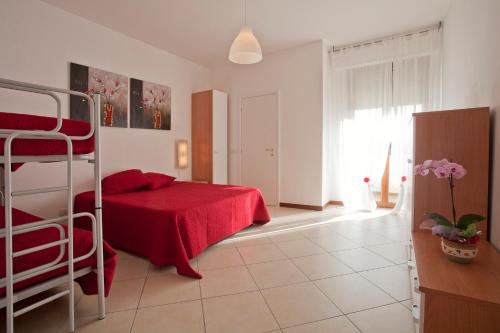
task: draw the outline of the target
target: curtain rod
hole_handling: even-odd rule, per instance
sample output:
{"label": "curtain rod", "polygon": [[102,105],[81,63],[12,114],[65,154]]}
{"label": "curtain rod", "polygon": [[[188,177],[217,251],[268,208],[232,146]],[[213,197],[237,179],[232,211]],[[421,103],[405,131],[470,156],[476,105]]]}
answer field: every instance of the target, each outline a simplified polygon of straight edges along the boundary
{"label": "curtain rod", "polygon": [[425,33],[434,29],[440,30],[442,27],[442,23],[440,20],[437,24],[409,32],[401,34],[392,35],[380,38],[365,41],[356,43],[349,44],[338,47],[332,46],[328,52],[330,53],[352,48],[369,45],[381,42],[388,40],[404,37],[406,37],[418,34]]}

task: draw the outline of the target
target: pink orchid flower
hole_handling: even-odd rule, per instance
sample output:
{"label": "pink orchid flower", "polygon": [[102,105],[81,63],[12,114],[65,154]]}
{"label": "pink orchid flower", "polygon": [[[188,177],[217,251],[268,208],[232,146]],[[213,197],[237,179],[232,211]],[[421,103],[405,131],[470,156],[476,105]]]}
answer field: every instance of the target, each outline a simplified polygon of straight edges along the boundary
{"label": "pink orchid flower", "polygon": [[447,178],[450,176],[451,172],[445,165],[441,166],[440,166],[434,169],[433,171],[436,177],[440,179],[443,178]]}

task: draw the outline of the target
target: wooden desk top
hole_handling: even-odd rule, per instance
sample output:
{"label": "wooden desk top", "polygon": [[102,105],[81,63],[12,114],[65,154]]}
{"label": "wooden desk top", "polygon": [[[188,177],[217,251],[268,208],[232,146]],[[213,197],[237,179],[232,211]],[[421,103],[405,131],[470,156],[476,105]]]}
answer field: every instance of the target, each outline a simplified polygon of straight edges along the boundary
{"label": "wooden desk top", "polygon": [[412,232],[413,245],[419,278],[419,289],[426,294],[433,293],[444,293],[454,297],[465,298],[469,301],[492,305],[500,307],[500,253],[488,242],[484,240],[480,240],[478,255],[471,264],[460,264],[449,261],[442,252],[440,242],[440,238],[432,235],[426,232]]}

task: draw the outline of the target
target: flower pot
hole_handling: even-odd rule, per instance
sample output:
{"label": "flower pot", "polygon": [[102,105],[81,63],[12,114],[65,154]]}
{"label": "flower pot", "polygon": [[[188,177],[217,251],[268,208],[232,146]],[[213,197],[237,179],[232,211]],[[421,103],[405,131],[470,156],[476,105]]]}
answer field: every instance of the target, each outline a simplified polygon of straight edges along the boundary
{"label": "flower pot", "polygon": [[464,244],[450,241],[441,237],[441,247],[443,252],[447,257],[451,261],[464,264],[472,262],[476,256],[478,251],[477,244]]}

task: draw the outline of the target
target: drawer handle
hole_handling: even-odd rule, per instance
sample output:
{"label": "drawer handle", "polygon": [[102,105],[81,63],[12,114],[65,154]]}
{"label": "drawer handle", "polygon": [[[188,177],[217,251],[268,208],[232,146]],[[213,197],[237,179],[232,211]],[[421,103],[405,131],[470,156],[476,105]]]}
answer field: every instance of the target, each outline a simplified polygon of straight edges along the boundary
{"label": "drawer handle", "polygon": [[412,305],[412,314],[414,321],[414,322],[418,323],[420,320],[420,310],[418,305]]}
{"label": "drawer handle", "polygon": [[420,293],[419,286],[419,282],[417,277],[415,277],[413,278],[414,286],[414,292],[419,293]]}

